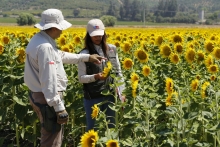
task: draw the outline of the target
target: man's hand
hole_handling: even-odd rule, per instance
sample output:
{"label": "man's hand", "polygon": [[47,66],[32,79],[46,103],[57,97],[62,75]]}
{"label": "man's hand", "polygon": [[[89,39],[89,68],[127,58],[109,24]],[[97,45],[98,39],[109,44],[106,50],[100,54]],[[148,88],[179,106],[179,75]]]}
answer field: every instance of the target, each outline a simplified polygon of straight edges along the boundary
{"label": "man's hand", "polygon": [[57,123],[60,124],[66,124],[68,121],[68,117],[69,119],[68,112],[67,114],[66,110],[62,110],[64,111],[56,112],[57,116]]}
{"label": "man's hand", "polygon": [[98,55],[97,54],[93,54],[89,56],[89,62],[93,62],[97,64],[100,64],[102,60],[106,60],[106,58]]}
{"label": "man's hand", "polygon": [[98,80],[104,80],[108,77],[103,77],[103,74],[102,73],[98,73],[94,75],[95,79]]}

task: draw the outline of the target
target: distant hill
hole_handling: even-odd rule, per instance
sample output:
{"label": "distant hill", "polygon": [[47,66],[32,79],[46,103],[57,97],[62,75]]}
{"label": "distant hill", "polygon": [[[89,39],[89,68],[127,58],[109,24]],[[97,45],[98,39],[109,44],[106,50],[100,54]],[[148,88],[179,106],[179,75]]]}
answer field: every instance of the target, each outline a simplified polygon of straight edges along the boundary
{"label": "distant hill", "polygon": [[[80,17],[99,17],[106,13],[111,3],[119,9],[120,5],[124,3],[125,0],[0,0],[0,11],[2,14],[6,13],[10,15],[14,14],[16,15],[20,13],[21,12],[29,12],[35,15],[40,15],[43,9],[44,10],[50,8],[55,8],[60,9],[63,11],[64,15],[68,17],[72,17],[73,15],[73,10],[76,9],[80,10],[79,18]],[[205,9],[206,12],[210,12],[219,10],[220,8],[220,0],[177,0],[178,7],[180,10],[184,8],[184,10],[190,11],[192,9]],[[159,0],[135,0],[141,2],[144,4],[146,4],[147,8],[151,10],[155,10],[157,7]],[[128,0],[131,1],[135,1],[133,0]]]}

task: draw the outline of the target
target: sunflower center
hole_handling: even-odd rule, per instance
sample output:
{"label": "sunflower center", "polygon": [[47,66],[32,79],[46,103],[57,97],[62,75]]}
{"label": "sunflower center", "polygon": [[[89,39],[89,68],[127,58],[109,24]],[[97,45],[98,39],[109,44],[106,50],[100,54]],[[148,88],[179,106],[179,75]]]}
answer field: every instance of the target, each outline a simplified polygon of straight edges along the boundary
{"label": "sunflower center", "polygon": [[139,51],[138,54],[138,58],[141,60],[145,60],[147,57],[146,53],[142,51]]}

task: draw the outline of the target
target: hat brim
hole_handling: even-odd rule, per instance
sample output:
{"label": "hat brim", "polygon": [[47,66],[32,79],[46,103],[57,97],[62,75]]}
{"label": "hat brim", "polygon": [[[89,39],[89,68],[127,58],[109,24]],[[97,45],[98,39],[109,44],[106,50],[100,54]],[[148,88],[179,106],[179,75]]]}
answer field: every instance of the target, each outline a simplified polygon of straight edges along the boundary
{"label": "hat brim", "polygon": [[71,27],[72,25],[72,24],[65,20],[64,20],[59,23],[48,23],[46,24],[42,22],[39,23],[34,25],[35,27],[41,30],[44,30],[54,27],[60,30],[65,30]]}
{"label": "hat brim", "polygon": [[104,34],[104,30],[96,30],[91,32],[88,34],[92,37],[93,36],[103,36]]}

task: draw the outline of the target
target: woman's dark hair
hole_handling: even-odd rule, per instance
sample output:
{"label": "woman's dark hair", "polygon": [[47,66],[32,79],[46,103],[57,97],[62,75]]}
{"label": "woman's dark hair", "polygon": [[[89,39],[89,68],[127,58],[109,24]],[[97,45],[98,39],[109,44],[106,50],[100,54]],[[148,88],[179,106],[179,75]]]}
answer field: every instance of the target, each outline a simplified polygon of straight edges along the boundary
{"label": "woman's dark hair", "polygon": [[[84,39],[85,41],[85,48],[88,49],[90,54],[97,54],[97,50],[96,52],[95,47],[91,39],[91,37],[88,32],[87,33]],[[105,32],[104,31],[104,35],[102,36],[101,47],[102,45],[102,50],[105,56],[107,56],[106,51],[107,53],[107,45],[106,40],[107,36]]]}

